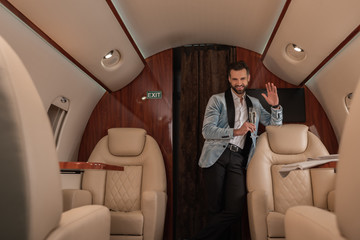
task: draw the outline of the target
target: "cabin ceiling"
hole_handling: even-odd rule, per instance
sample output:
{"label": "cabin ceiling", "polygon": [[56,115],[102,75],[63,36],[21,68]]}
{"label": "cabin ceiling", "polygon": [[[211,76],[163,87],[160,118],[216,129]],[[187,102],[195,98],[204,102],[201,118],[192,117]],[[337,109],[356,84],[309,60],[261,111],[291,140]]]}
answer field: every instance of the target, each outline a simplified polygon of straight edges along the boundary
{"label": "cabin ceiling", "polygon": [[[341,1],[337,0],[293,0],[289,6],[278,30],[274,38],[264,59],[264,65],[276,75],[287,82],[297,85],[307,78],[315,68],[353,32],[360,24],[360,0]],[[285,53],[285,49],[288,43],[294,43],[305,50],[306,56],[304,60],[300,61],[295,61],[289,58]]]}
{"label": "cabin ceiling", "polygon": [[[263,55],[263,62],[268,69],[283,80],[296,85],[303,83],[334,50],[341,50],[341,45],[345,39],[353,38],[359,32],[360,14],[360,0],[341,1],[337,0],[253,0],[184,0],[180,1],[158,0],[133,0],[129,1],[119,0],[70,0],[56,1],[34,0],[2,0],[2,3],[13,8],[30,21],[30,26],[37,28],[41,31],[40,35],[47,36],[51,44],[56,45],[61,52],[109,91],[117,91],[136,78],[146,64],[145,59],[164,50],[190,44],[221,44],[242,47]],[[295,61],[286,56],[285,49],[289,43],[295,43],[306,51],[306,58],[301,61]],[[121,55],[120,62],[113,67],[105,68],[101,63],[103,56],[113,49],[118,49]]]}
{"label": "cabin ceiling", "polygon": [[239,46],[257,52],[261,54],[264,49],[285,3],[285,0],[259,0],[255,1],[241,0],[224,0],[220,1],[214,0],[185,0],[179,1],[157,0],[146,1],[140,0],[125,1],[119,0],[114,1],[116,7],[119,11],[126,25],[145,58],[163,50],[189,44],[223,44],[233,46]]}

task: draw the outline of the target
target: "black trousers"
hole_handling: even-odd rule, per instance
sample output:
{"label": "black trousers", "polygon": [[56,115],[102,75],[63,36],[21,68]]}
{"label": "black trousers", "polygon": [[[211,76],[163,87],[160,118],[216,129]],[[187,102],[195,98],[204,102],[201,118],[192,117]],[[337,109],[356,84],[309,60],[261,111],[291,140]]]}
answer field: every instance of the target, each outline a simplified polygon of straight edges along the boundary
{"label": "black trousers", "polygon": [[245,186],[246,175],[245,168],[247,160],[247,156],[245,156],[241,153],[229,151],[228,147],[213,166],[203,169],[203,175],[208,204],[209,220],[207,224],[193,239],[200,240],[200,239],[213,240],[223,240],[230,239],[230,226],[240,220],[246,203],[246,184]]}

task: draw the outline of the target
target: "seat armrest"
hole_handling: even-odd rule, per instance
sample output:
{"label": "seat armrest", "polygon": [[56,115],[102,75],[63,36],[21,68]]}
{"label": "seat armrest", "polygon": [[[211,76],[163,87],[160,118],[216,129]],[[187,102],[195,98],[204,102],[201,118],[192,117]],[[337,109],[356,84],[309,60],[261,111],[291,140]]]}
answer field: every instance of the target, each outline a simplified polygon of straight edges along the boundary
{"label": "seat armrest", "polygon": [[252,191],[254,192],[249,192],[247,195],[248,213],[250,228],[251,239],[254,240],[259,240],[268,239],[268,237],[267,232],[268,232],[266,219],[269,212],[267,206],[266,201],[266,197],[265,192],[261,191]]}
{"label": "seat armrest", "polygon": [[92,203],[92,197],[91,192],[87,190],[71,189],[63,189],[63,211],[66,211],[75,208],[87,205],[91,205]]}
{"label": "seat armrest", "polygon": [[345,240],[340,234],[337,225],[336,221],[336,217],[333,213],[316,207],[310,206],[296,206],[288,209],[285,215],[285,230],[286,240]]}
{"label": "seat armrest", "polygon": [[162,240],[163,238],[164,227],[166,208],[167,199],[167,195],[165,192],[155,191],[146,191],[142,193],[141,206],[145,221],[144,222],[144,236],[148,236],[148,239],[158,240]]}
{"label": "seat armrest", "polygon": [[335,206],[335,190],[333,190],[328,193],[327,201],[328,205],[328,209],[329,211],[334,212]]}
{"label": "seat armrest", "polygon": [[49,234],[47,240],[77,240],[81,239],[92,240],[110,240],[110,211],[106,207],[98,205],[90,205],[72,209],[63,213],[62,214],[59,225],[56,229]]}
{"label": "seat armrest", "polygon": [[310,170],[311,176],[311,180],[313,192],[313,196],[314,206],[320,208],[327,210],[329,210],[330,209],[328,205],[328,193],[335,189],[335,180],[336,174],[334,170],[334,168],[315,168]]}

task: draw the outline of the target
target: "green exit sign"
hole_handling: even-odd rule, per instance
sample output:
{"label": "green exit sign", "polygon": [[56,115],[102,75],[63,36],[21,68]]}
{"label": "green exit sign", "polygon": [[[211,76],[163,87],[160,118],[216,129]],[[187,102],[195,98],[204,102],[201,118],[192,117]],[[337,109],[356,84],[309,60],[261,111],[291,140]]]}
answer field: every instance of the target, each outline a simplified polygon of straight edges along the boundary
{"label": "green exit sign", "polygon": [[147,91],[147,99],[161,99],[162,97],[162,91]]}

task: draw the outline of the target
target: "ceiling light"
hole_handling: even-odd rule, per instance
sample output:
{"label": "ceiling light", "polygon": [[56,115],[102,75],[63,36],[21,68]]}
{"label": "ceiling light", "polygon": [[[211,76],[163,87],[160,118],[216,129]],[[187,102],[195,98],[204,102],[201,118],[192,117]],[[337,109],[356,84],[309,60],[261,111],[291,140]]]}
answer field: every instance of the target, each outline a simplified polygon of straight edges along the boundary
{"label": "ceiling light", "polygon": [[106,59],[108,59],[112,57],[113,55],[114,50],[112,50],[103,57]]}
{"label": "ceiling light", "polygon": [[293,47],[296,52],[303,52],[304,50],[297,46],[298,45],[293,44]]}
{"label": "ceiling light", "polygon": [[101,63],[104,68],[109,69],[116,67],[120,61],[121,56],[119,51],[115,49],[113,49],[103,56]]}
{"label": "ceiling light", "polygon": [[297,45],[293,43],[291,43],[287,45],[285,50],[286,54],[291,60],[296,61],[301,61],[305,59],[306,57],[306,52],[302,48]]}

